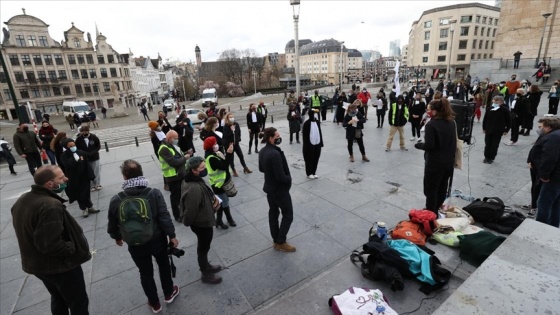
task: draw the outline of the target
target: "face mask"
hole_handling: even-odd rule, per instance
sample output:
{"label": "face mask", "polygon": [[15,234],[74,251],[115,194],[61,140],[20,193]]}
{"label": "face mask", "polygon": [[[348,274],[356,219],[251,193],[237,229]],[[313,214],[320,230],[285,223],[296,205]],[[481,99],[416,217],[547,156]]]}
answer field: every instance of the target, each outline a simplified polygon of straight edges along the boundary
{"label": "face mask", "polygon": [[537,128],[536,133],[540,136],[544,134],[544,132],[543,128]]}
{"label": "face mask", "polygon": [[517,78],[515,77],[511,77],[512,80],[515,80]]}
{"label": "face mask", "polygon": [[415,104],[419,104],[420,102],[421,101],[417,100],[416,99]]}
{"label": "face mask", "polygon": [[235,117],[234,119],[233,117],[229,119],[230,123],[232,123],[232,125],[235,121]]}
{"label": "face mask", "polygon": [[88,137],[89,135],[89,133],[87,133],[83,134],[84,137]]}
{"label": "face mask", "polygon": [[199,176],[201,177],[205,177],[209,174],[208,173],[207,169],[205,169],[199,173]]}
{"label": "face mask", "polygon": [[77,151],[77,147],[76,146],[72,146],[74,147],[69,148],[71,152],[75,153]]}
{"label": "face mask", "polygon": [[282,138],[280,137],[276,139],[275,139],[274,143],[276,144],[274,145],[280,145],[282,142]]}
{"label": "face mask", "polygon": [[502,87],[505,85],[501,84],[498,86]]}
{"label": "face mask", "polygon": [[216,144],[214,145],[213,146],[213,151],[216,152],[219,150],[219,146]]}
{"label": "face mask", "polygon": [[172,143],[174,146],[178,145],[179,140],[177,139],[172,139]]}
{"label": "face mask", "polygon": [[65,190],[66,186],[67,188],[67,183],[60,183],[62,184],[58,184],[58,187],[53,189],[51,190],[56,193],[60,193]]}
{"label": "face mask", "polygon": [[500,106],[499,105],[498,103],[492,103],[492,107],[496,108]]}

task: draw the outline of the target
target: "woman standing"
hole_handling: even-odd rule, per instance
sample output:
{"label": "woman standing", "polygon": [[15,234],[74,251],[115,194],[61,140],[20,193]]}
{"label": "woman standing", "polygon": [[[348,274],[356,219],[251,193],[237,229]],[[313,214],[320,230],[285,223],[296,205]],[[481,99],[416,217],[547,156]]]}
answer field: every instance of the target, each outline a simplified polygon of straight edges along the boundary
{"label": "woman standing", "polygon": [[250,140],[249,141],[249,149],[248,154],[251,154],[251,148],[254,140],[255,146],[255,153],[259,153],[257,146],[258,146],[258,136],[260,131],[260,127],[262,124],[263,118],[261,114],[257,112],[257,108],[255,104],[251,103],[249,107],[249,111],[247,115],[247,125],[249,133]]}
{"label": "woman standing", "polygon": [[80,209],[82,210],[82,217],[88,217],[90,213],[98,213],[101,211],[93,207],[90,195],[90,181],[95,179],[95,177],[88,160],[86,152],[78,150],[73,139],[67,138],[61,143],[66,150],[62,155],[61,158],[66,170],[65,174],[68,178],[68,185],[65,191],[68,197],[70,204],[77,200]]}
{"label": "woman standing", "polygon": [[548,97],[549,99],[549,107],[548,114],[556,115],[558,110],[558,107],[560,99],[560,94],[559,96],[560,91],[558,91],[558,82],[557,80],[551,88],[550,88]]}
{"label": "woman standing", "polygon": [[387,100],[386,100],[384,92],[380,91],[377,95],[377,101],[378,99],[377,105],[373,106],[376,107],[377,120],[378,124],[377,128],[381,128],[383,127],[385,114],[387,107]]}
{"label": "woman standing", "polygon": [[317,179],[318,177],[316,174],[318,163],[320,157],[323,144],[322,134],[320,124],[316,119],[314,113],[310,113],[308,120],[303,124],[303,129],[302,133],[303,139],[303,155],[305,163],[306,175],[311,179]]}
{"label": "woman standing", "polygon": [[420,128],[421,130],[420,124],[423,116],[426,111],[426,107],[425,103],[421,100],[421,96],[418,92],[414,97],[414,100],[410,106],[410,114],[409,119],[411,123],[412,131],[412,137],[409,141],[416,141],[418,138],[419,142],[421,139]]}
{"label": "woman standing", "polygon": [[521,135],[525,136],[529,136],[530,132],[533,128],[534,117],[538,116],[537,115],[537,109],[540,102],[541,97],[543,93],[537,85],[531,85],[528,92],[527,97],[529,101],[529,111],[526,116],[523,125],[522,123],[522,128],[525,128],[525,132]]}
{"label": "woman standing", "polygon": [[508,133],[511,127],[511,120],[509,108],[504,103],[504,99],[502,95],[498,95],[493,98],[492,108],[487,108],[482,124],[483,132],[485,135],[485,145],[484,154],[485,158],[483,162],[487,164],[492,164],[497,154],[499,145],[502,137]]}
{"label": "woman standing", "polygon": [[51,165],[56,165],[56,157],[55,153],[51,148],[50,144],[58,132],[47,120],[43,120],[41,128],[39,130],[39,137],[42,142],[42,148],[46,153],[50,161]]}
{"label": "woman standing", "polygon": [[484,104],[488,110],[492,105],[494,96],[500,95],[500,93],[498,89],[497,89],[495,84],[490,83],[488,86],[487,90],[485,91],[484,98]]}
{"label": "woman standing", "polygon": [[293,138],[294,132],[296,136],[296,140],[298,144],[300,143],[299,138],[299,131],[300,133],[302,119],[300,110],[294,105],[296,104],[291,104],[288,111],[287,115],[287,119],[289,122],[290,140],[290,144],[294,143],[293,142]]}
{"label": "woman standing", "polygon": [[346,138],[348,143],[347,147],[349,155],[350,162],[354,162],[353,151],[353,144],[355,140],[358,143],[359,149],[362,155],[362,159],[365,163],[370,161],[367,157],[365,152],[365,148],[363,142],[363,124],[367,121],[362,114],[358,112],[358,107],[361,103],[358,99],[354,103],[348,106],[348,109],[343,121],[343,125],[346,129]]}
{"label": "woman standing", "polygon": [[483,106],[483,101],[481,93],[478,93],[474,95],[475,109],[474,115],[476,116],[478,124],[479,122],[480,124],[481,113],[481,109],[484,105]]}
{"label": "woman standing", "polygon": [[165,134],[170,130],[171,126],[164,112],[163,111],[159,111],[158,114],[158,118],[157,122],[161,128],[161,131]]}
{"label": "woman standing", "polygon": [[220,151],[225,152],[222,139],[223,135],[221,132],[217,131],[216,130],[218,126],[218,119],[215,117],[210,117],[207,121],[205,127],[200,133],[200,139],[203,141],[208,137],[212,136],[216,138],[217,142],[218,146],[219,144]]}
{"label": "woman standing", "polygon": [[336,113],[336,119],[337,125],[338,125],[343,122],[346,110],[343,107],[344,103],[348,103],[348,99],[345,92],[343,90],[337,100],[338,104],[338,109]]}
{"label": "woman standing", "polygon": [[243,168],[243,172],[247,174],[252,172],[247,166],[245,162],[243,154],[239,144],[241,140],[241,130],[239,124],[235,120],[234,114],[230,112],[225,117],[225,125],[223,129],[223,135],[224,147],[229,149],[230,145],[233,145],[233,151],[226,155],[226,159],[233,172],[233,176],[238,177],[238,173],[236,172],[234,160],[235,156],[233,152],[235,152],[237,155]]}
{"label": "woman standing", "polygon": [[58,165],[62,170],[66,175],[65,168],[65,167],[62,161],[61,157],[65,149],[62,144],[63,140],[67,137],[65,132],[58,132],[52,141],[51,140],[50,147],[52,151],[54,151],[57,162],[58,160]]}
{"label": "woman standing", "polygon": [[425,150],[424,191],[426,198],[426,204],[425,208],[432,211],[437,215],[439,209],[445,200],[448,187],[449,178],[452,176],[454,167],[456,146],[457,133],[454,118],[455,115],[447,99],[433,100],[431,104],[432,119],[425,125],[425,138],[424,142],[415,144],[416,149]]}
{"label": "woman standing", "polygon": [[204,283],[217,284],[222,282],[222,278],[214,274],[222,270],[220,265],[211,265],[208,260],[208,254],[213,236],[213,228],[216,223],[214,213],[220,208],[220,203],[213,192],[211,188],[206,185],[203,179],[208,173],[204,159],[199,156],[195,156],[188,159],[186,168],[187,174],[182,184],[181,203],[182,222],[186,226],[190,226],[192,231],[197,237],[197,250],[198,262],[201,273],[201,281]]}

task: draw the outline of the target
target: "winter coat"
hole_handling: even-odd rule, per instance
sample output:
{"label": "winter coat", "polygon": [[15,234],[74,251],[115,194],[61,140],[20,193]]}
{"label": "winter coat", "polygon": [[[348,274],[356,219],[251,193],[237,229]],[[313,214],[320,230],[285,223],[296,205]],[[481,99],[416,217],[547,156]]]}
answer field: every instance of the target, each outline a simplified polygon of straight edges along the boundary
{"label": "winter coat", "polygon": [[165,161],[169,166],[173,167],[176,171],[176,175],[171,177],[165,177],[165,182],[174,182],[179,181],[183,179],[186,173],[186,162],[187,160],[183,154],[176,149],[173,145],[168,143],[167,141],[163,140],[158,151],[159,153],[159,157]]}
{"label": "winter coat", "polygon": [[176,131],[179,136],[178,141],[179,139],[179,141],[178,145],[182,152],[186,152],[190,149],[194,150],[195,152],[195,147],[193,141],[194,134],[194,130],[191,126],[190,123],[190,119],[186,124],[180,123],[173,127],[173,130]]}
{"label": "winter coat", "polygon": [[[238,123],[236,122],[235,122],[231,125],[226,124],[224,127],[223,132],[223,143],[225,148],[228,148],[231,143],[235,145],[239,144],[241,140],[241,129]],[[231,131],[231,126],[235,126],[235,131]]]}
{"label": "winter coat", "polygon": [[52,140],[56,135],[58,133],[57,129],[55,129],[50,125],[47,127],[41,127],[39,130],[39,137],[42,142],[42,144],[41,148],[47,150],[51,150],[50,148],[50,144]]}
{"label": "winter coat", "polygon": [[[420,100],[418,105],[415,100],[413,100],[409,110],[409,121],[419,121],[423,118],[422,117],[426,111],[426,104]],[[414,119],[413,115],[417,115],[419,117],[415,118]]]}
{"label": "winter coat", "polygon": [[482,126],[484,132],[491,135],[496,134],[501,134],[509,132],[511,126],[511,122],[510,111],[506,105],[503,105],[494,111],[492,107],[488,107],[484,116]]}
{"label": "winter coat", "polygon": [[292,180],[287,161],[284,154],[281,149],[274,145],[267,143],[259,152],[259,171],[264,173],[264,180],[263,191],[268,194],[273,194],[279,191],[289,191],[292,184]]}
{"label": "winter coat", "polygon": [[527,97],[529,101],[530,105],[530,112],[531,112],[533,116],[537,116],[537,108],[540,102],[541,97],[543,93],[544,92],[540,91],[536,93],[531,93],[527,94]]}
{"label": "winter coat", "polygon": [[180,210],[182,214],[182,222],[185,226],[208,227],[213,227],[216,223],[213,206],[215,195],[202,178],[189,172],[185,177],[181,187]]}
{"label": "winter coat", "polygon": [[365,117],[359,112],[358,112],[355,117],[357,117],[358,121],[359,122],[351,124],[347,123],[351,120],[352,120],[352,116],[348,114],[346,114],[343,121],[343,125],[346,129],[346,139],[351,141],[355,140],[355,133],[356,129],[361,130],[363,130],[363,125],[366,121]]}
{"label": "winter coat", "polygon": [[252,112],[249,112],[246,117],[247,117],[247,125],[248,129],[252,131],[253,133],[261,131],[260,130],[261,125],[262,127],[263,118],[262,114],[261,114],[258,112],[256,112],[256,122],[253,122],[252,117]]}
{"label": "winter coat", "polygon": [[556,183],[560,183],[560,130],[554,130],[541,137],[542,141],[534,144],[539,146],[538,150],[542,151],[541,158],[541,162],[537,166],[537,173],[540,178]]}
{"label": "winter coat", "polygon": [[80,150],[86,152],[89,161],[96,161],[100,159],[99,150],[100,152],[101,147],[99,138],[94,134],[90,133],[88,137],[89,143],[86,145],[85,137],[82,135],[78,136],[75,141],[75,144],[79,151]]}
{"label": "winter coat", "polygon": [[439,119],[431,119],[425,126],[425,131],[424,142],[418,143],[414,146],[417,148],[425,151],[424,157],[425,159],[425,167],[428,169],[452,169],[454,166],[456,146],[456,125],[454,121],[448,121],[443,119]]}
{"label": "winter coat", "polygon": [[301,113],[297,108],[293,110],[289,110],[287,114],[287,119],[289,122],[289,129],[290,133],[296,133],[300,132],[302,119],[301,117]]}
{"label": "winter coat", "polygon": [[346,96],[344,95],[345,96],[340,95],[338,98],[338,106],[336,113],[336,121],[340,123],[341,122],[343,122],[346,110],[343,107],[344,102],[348,102],[348,100]]}
{"label": "winter coat", "polygon": [[25,132],[18,127],[17,130],[13,137],[13,145],[19,155],[38,152],[38,151],[41,146],[41,144],[34,132],[30,131]]}
{"label": "winter coat", "polygon": [[96,178],[89,163],[86,151],[76,150],[76,153],[80,158],[76,161],[73,154],[75,154],[68,149],[61,155],[61,160],[65,167],[65,174],[68,178],[67,187],[65,191],[69,199],[69,202],[72,203],[77,200],[86,200],[90,199],[90,181]]}
{"label": "winter coat", "polygon": [[396,103],[392,103],[389,109],[388,117],[388,121],[391,126],[395,126],[400,127],[406,125],[407,121],[408,121],[409,115],[408,108],[403,104],[400,109]]}

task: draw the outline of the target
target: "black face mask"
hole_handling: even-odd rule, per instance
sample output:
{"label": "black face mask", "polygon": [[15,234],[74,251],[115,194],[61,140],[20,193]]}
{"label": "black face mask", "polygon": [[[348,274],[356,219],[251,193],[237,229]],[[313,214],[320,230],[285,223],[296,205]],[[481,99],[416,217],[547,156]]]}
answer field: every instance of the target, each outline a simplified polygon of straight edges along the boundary
{"label": "black face mask", "polygon": [[22,128],[23,132],[28,132],[29,131],[29,127],[24,127]]}
{"label": "black face mask", "polygon": [[518,93],[516,94],[518,97],[522,97],[524,95],[519,93]]}
{"label": "black face mask", "polygon": [[276,139],[275,139],[274,143],[276,144],[274,145],[280,145],[282,142],[282,138],[280,137]]}

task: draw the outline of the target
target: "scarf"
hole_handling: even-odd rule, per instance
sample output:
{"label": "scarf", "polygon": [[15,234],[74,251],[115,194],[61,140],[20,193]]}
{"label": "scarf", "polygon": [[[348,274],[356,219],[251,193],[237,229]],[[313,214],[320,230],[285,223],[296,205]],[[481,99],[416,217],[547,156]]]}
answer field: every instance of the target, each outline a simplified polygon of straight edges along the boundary
{"label": "scarf", "polygon": [[125,189],[137,187],[148,187],[149,185],[149,181],[143,176],[139,176],[137,177],[128,179],[127,181],[126,179],[122,185],[122,189],[124,190]]}
{"label": "scarf", "polygon": [[316,121],[312,121],[310,125],[310,142],[312,145],[316,145],[320,144],[320,133]]}

